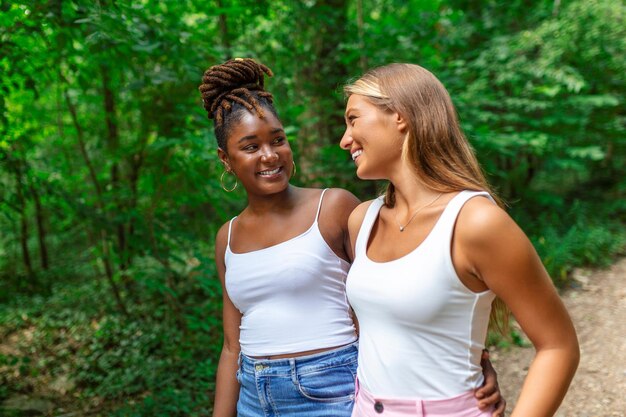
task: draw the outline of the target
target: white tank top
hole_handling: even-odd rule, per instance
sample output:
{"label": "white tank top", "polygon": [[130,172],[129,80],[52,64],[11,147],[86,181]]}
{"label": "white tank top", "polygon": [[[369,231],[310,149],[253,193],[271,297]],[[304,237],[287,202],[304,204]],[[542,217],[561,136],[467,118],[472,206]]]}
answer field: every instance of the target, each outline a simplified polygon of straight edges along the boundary
{"label": "white tank top", "polygon": [[321,195],[316,215],[311,227],[301,235],[267,248],[244,253],[233,253],[230,248],[231,229],[234,218],[229,222],[228,243],[225,253],[225,286],[230,299],[243,315],[240,327],[240,344],[242,353],[249,356],[267,356],[294,353],[353,343],[357,338],[346,297],[345,282],[350,264],[336,255],[323,238],[317,222],[325,189]]}
{"label": "white tank top", "polygon": [[382,197],[372,201],[360,228],[355,247],[355,258],[347,280],[347,295],[358,319],[360,328],[358,378],[361,385],[375,396],[386,397],[432,399],[450,398],[478,387],[484,383],[480,359],[486,336],[491,304],[495,296],[490,290],[475,294],[461,282],[454,269],[451,256],[451,239],[458,214],[467,200],[478,195],[489,196],[486,192],[462,191],[450,201],[426,239],[414,250],[401,258],[387,262],[376,262],[369,259],[366,251],[372,227],[384,202]]}

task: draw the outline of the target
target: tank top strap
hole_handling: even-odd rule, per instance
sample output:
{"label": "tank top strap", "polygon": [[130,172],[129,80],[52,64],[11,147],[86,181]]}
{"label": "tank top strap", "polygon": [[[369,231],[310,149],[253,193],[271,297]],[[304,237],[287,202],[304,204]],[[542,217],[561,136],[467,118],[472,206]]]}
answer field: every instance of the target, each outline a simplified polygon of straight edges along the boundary
{"label": "tank top strap", "polygon": [[231,235],[232,225],[233,221],[238,217],[236,216],[229,221],[227,240],[227,249],[230,250],[230,245]]}
{"label": "tank top strap", "polygon": [[464,190],[462,191],[450,201],[449,206],[450,204],[449,210],[451,215],[455,218],[459,215],[458,214],[466,202],[473,198],[477,196],[482,196],[487,197],[490,201],[495,202],[489,193],[485,191]]}
{"label": "tank top strap", "polygon": [[317,223],[318,221],[321,210],[322,202],[325,192],[329,189],[327,188],[326,188],[322,190],[318,204],[317,211],[315,217],[314,223]]}
{"label": "tank top strap", "polygon": [[[442,229],[439,233],[444,233],[447,237],[451,238],[457,218],[462,208],[466,202],[475,197],[480,196],[484,196],[486,197],[495,204],[495,201],[488,192],[482,191],[464,190],[458,194],[448,203],[436,225],[435,228],[440,225]],[[447,238],[446,241],[450,241]]]}
{"label": "tank top strap", "polygon": [[355,245],[355,256],[365,252],[367,244],[373,225],[379,214],[381,208],[384,204],[384,197],[380,196],[372,201],[366,212],[358,233]]}

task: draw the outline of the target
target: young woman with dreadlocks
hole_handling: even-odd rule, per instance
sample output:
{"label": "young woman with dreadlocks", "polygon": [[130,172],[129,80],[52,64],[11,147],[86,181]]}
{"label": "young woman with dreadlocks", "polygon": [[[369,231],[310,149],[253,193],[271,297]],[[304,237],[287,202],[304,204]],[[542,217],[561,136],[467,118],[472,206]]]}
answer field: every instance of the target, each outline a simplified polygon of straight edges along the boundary
{"label": "young woman with dreadlocks", "polygon": [[[272,95],[264,89],[264,75],[273,75],[267,67],[250,59],[235,59],[208,69],[199,88],[209,119],[213,119],[219,157],[225,168],[221,179],[229,175],[242,184],[247,194],[247,205],[241,213],[222,226],[216,236],[215,259],[223,290],[223,316],[224,342],[218,366],[213,416],[262,416],[335,417],[350,416],[353,406],[357,360],[357,334],[345,292],[345,279],[352,259],[347,224],[349,215],[360,202],[350,193],[341,189],[315,189],[295,187],[289,183],[296,170],[291,149],[272,102]],[[486,407],[501,400],[493,369],[485,362],[487,384],[475,393]],[[234,189],[221,184],[227,192]],[[502,402],[499,413],[505,410]]]}

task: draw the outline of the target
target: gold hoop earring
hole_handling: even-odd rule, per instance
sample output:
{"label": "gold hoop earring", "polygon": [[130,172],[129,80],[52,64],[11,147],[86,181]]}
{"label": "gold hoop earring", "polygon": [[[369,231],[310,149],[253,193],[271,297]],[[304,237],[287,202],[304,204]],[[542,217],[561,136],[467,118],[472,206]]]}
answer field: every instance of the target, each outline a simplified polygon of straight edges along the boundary
{"label": "gold hoop earring", "polygon": [[291,175],[290,179],[291,177],[292,179],[295,175],[297,171],[297,167],[296,166],[295,161],[292,160],[293,169]]}
{"label": "gold hoop earring", "polygon": [[[227,192],[231,192],[235,190],[236,189],[238,185],[238,181],[237,177],[232,171],[226,170],[224,171],[223,171],[220,177],[220,181],[222,189]],[[235,179],[235,183],[233,187],[231,188],[227,188],[224,184],[224,175],[227,174],[232,174]]]}

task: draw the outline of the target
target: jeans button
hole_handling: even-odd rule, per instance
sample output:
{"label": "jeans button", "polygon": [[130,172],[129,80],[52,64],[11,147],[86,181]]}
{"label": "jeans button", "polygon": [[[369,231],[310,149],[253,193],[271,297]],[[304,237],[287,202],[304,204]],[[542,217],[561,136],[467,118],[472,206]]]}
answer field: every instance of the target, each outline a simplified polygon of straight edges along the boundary
{"label": "jeans button", "polygon": [[256,365],[255,366],[255,370],[258,372],[262,371],[264,367],[262,364],[258,364]]}
{"label": "jeans button", "polygon": [[381,413],[383,412],[384,408],[383,404],[379,401],[376,401],[374,405],[374,408],[376,412],[380,414]]}

